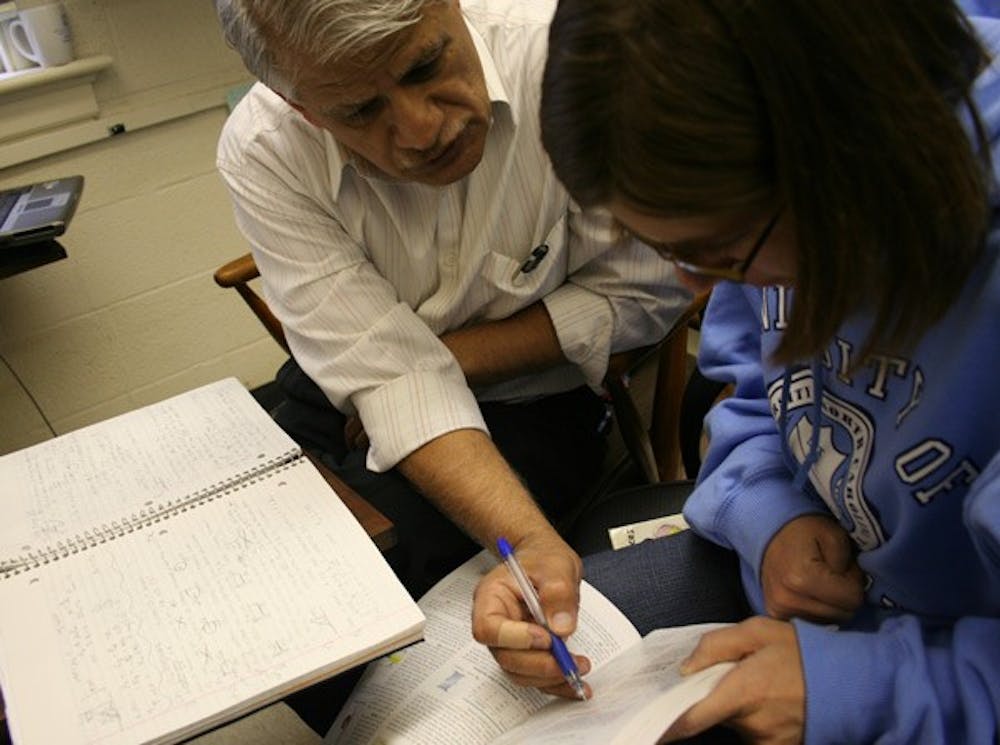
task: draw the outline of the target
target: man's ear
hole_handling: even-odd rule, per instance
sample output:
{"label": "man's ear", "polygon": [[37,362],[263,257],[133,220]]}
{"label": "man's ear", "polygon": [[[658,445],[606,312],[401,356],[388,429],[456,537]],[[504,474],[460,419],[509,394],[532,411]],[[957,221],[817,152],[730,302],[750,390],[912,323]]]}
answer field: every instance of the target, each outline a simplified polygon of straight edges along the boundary
{"label": "man's ear", "polygon": [[291,107],[301,115],[311,124],[319,128],[323,128],[323,125],[305,108],[300,104],[290,99],[285,95],[273,89],[271,90],[280,97]]}

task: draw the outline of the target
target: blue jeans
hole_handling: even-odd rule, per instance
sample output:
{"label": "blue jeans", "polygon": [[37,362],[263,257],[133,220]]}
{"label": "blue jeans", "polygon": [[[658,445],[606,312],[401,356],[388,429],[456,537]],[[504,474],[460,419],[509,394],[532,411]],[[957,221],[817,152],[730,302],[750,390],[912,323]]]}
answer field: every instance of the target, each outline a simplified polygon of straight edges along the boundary
{"label": "blue jeans", "polygon": [[752,614],[741,585],[738,560],[734,552],[720,547],[687,530],[676,534],[654,540],[648,540],[621,550],[603,552],[584,557],[584,577],[622,611],[643,635],[657,628],[709,622],[733,622],[741,620]]}
{"label": "blue jeans", "polygon": [[[753,614],[741,586],[738,558],[734,553],[699,537],[689,529],[679,533],[615,551],[605,551],[584,557],[584,577],[613,602],[643,635],[657,628],[711,622],[737,622]],[[736,745],[742,741],[734,731],[721,727],[713,727],[697,736],[684,740],[687,745]],[[641,491],[657,490],[655,484]]]}

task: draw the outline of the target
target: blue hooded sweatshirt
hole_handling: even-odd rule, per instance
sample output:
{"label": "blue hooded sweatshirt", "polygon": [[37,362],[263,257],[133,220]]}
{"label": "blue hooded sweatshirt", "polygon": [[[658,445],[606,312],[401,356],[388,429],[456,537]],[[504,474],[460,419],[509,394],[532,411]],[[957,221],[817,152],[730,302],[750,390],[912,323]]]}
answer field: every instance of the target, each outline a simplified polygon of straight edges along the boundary
{"label": "blue hooded sweatshirt", "polygon": [[[734,382],[735,394],[714,409],[706,421],[712,442],[695,491],[684,513],[697,532],[740,554],[745,591],[757,612],[764,612],[760,567],[767,544],[782,526],[802,514],[832,514],[850,534],[867,581],[864,605],[853,619],[838,629],[794,620],[805,675],[807,743],[997,743],[1000,724],[1000,211],[996,209],[984,253],[955,306],[904,355],[875,357],[853,371],[851,366],[867,335],[870,318],[844,323],[820,360],[788,370],[767,363],[781,338],[793,291],[723,283],[715,287],[703,327],[699,364],[709,377]],[[977,80],[975,94],[993,154],[995,174],[1000,174],[1000,59]],[[995,57],[1000,46],[1000,21],[975,19],[977,30]]]}

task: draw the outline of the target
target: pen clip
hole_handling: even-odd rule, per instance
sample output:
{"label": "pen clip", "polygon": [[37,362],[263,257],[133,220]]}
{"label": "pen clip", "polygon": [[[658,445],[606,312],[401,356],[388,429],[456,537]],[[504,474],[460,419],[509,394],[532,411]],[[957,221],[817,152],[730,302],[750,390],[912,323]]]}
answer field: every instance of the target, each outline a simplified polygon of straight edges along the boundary
{"label": "pen clip", "polygon": [[519,273],[527,274],[535,270],[548,253],[550,249],[546,243],[543,243],[533,249],[528,257],[522,263],[519,268]]}
{"label": "pen clip", "polygon": [[513,284],[520,285],[526,280],[526,276],[535,270],[551,250],[547,243],[543,243],[533,249],[528,256],[518,267],[513,273],[511,277]]}

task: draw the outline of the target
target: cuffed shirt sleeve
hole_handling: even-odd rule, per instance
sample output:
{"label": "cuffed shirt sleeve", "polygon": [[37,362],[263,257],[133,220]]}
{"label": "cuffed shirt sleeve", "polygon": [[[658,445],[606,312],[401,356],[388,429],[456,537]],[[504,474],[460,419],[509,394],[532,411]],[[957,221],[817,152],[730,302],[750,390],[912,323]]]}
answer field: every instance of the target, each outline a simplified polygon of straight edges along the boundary
{"label": "cuffed shirt sleeve", "polygon": [[679,282],[671,263],[662,259],[652,250],[635,241],[620,239],[610,214],[603,210],[581,210],[574,204],[570,204],[569,273],[567,281],[543,299],[565,356],[582,370],[586,382],[595,390],[601,386],[610,354],[654,343],[665,336],[693,298]]}

